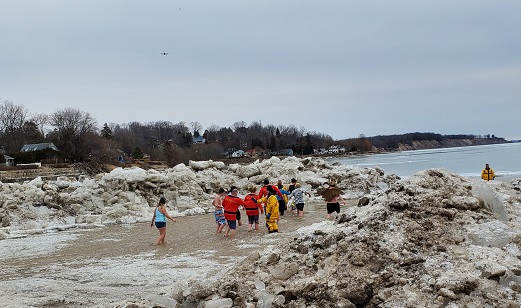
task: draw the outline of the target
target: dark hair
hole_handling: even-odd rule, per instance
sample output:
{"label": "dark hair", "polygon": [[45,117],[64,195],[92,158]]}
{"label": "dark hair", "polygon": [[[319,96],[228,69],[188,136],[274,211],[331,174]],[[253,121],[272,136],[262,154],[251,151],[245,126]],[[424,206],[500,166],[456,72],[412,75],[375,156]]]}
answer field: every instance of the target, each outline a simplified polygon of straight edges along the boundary
{"label": "dark hair", "polygon": [[270,186],[266,186],[268,187],[266,188],[269,194],[274,194],[275,192],[275,190],[272,185],[268,185]]}
{"label": "dark hair", "polygon": [[298,181],[294,178],[292,178],[291,181],[291,183],[295,183]]}
{"label": "dark hair", "polygon": [[219,188],[218,194],[224,193],[225,191],[225,189],[223,188]]}
{"label": "dark hair", "polygon": [[267,179],[266,178],[263,182],[264,185],[268,185],[269,184],[269,180]]}
{"label": "dark hair", "polygon": [[160,204],[166,204],[166,199],[163,197],[161,197],[159,201]]}

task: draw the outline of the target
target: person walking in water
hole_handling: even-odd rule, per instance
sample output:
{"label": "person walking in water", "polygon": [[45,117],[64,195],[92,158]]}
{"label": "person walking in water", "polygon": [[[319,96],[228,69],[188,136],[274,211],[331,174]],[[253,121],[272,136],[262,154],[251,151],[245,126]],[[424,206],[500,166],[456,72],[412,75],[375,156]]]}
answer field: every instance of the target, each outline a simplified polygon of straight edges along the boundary
{"label": "person walking in water", "polygon": [[300,183],[296,183],[295,187],[297,187],[291,192],[290,197],[294,199],[294,203],[296,207],[298,216],[302,218],[304,213],[304,195],[306,195],[311,198],[311,195],[303,190]]}
{"label": "person walking in water", "polygon": [[486,181],[494,180],[495,178],[495,174],[492,168],[489,167],[489,164],[486,164],[484,169],[482,170],[481,174],[481,178]]}
{"label": "person walking in water", "polygon": [[323,198],[326,200],[327,204],[326,203],[327,211],[327,218],[328,220],[332,218],[332,213],[335,212],[340,213],[340,206],[339,201],[342,201],[345,206],[346,202],[341,196],[342,192],[339,188],[336,187],[336,181],[330,180],[329,182],[329,186],[322,194]]}
{"label": "person walking in water", "polygon": [[245,203],[242,199],[238,197],[238,189],[233,186],[230,190],[230,194],[225,196],[224,200],[223,200],[222,204],[224,208],[224,214],[227,221],[228,227],[226,231],[224,236],[232,238],[236,235],[237,223],[238,218],[237,214],[239,211],[239,206],[247,207]]}
{"label": "person walking in water", "polygon": [[177,221],[170,216],[167,212],[165,204],[167,203],[164,197],[161,197],[157,206],[156,207],[150,226],[153,227],[155,223],[155,225],[159,231],[159,236],[154,245],[164,245],[166,236],[166,219],[168,218],[173,222]]}
{"label": "person walking in water", "polygon": [[252,183],[247,188],[249,192],[244,198],[246,214],[248,217],[248,221],[249,225],[248,232],[253,230],[258,231],[259,229],[259,212],[264,213],[263,209],[262,204],[257,203],[258,196],[255,194],[256,188]]}
{"label": "person walking in water", "polygon": [[222,204],[222,202],[226,194],[226,193],[225,189],[221,188],[219,188],[218,195],[217,193],[213,200],[212,204],[214,207],[214,216],[217,226],[216,233],[221,233],[223,229],[226,225],[226,220],[224,214],[224,210]]}
{"label": "person walking in water", "polygon": [[279,215],[279,204],[276,196],[276,192],[274,186],[267,186],[266,190],[267,190],[268,195],[264,197],[257,201],[259,203],[266,203],[265,215],[266,213],[266,224],[269,233],[278,232],[278,227],[277,223]]}
{"label": "person walking in water", "polygon": [[284,213],[287,208],[286,206],[287,202],[289,193],[290,194],[286,189],[286,187],[282,184],[282,180],[278,180],[277,184],[276,188],[277,187],[282,196],[277,195],[277,199],[279,204],[279,218],[278,223],[280,223],[280,217],[285,215],[284,214]]}

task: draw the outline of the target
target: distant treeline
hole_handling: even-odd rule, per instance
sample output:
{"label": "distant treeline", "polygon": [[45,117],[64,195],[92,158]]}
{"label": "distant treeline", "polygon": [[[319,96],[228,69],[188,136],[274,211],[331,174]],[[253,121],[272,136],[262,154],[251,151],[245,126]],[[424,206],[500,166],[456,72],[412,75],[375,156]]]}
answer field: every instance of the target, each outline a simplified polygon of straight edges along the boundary
{"label": "distant treeline", "polygon": [[[361,153],[382,150],[397,150],[403,145],[409,145],[416,141],[437,141],[463,139],[469,140],[476,139],[484,140],[488,143],[507,142],[502,138],[497,138],[493,135],[480,136],[472,135],[444,135],[433,133],[412,133],[397,135],[366,137],[362,134],[357,138],[335,141],[328,135],[318,132],[311,132],[302,127],[264,124],[255,121],[249,124],[243,121],[238,121],[227,127],[212,125],[204,129],[199,122],[186,123],[182,122],[159,121],[146,123],[133,122],[124,124],[106,123],[100,128],[93,116],[87,112],[72,108],[59,109],[50,114],[32,114],[23,106],[5,100],[0,105],[0,151],[14,158],[16,163],[47,162],[81,162],[89,160],[108,161],[125,161],[132,158],[137,159],[147,157],[151,160],[167,161],[169,164],[186,163],[190,160],[222,159],[225,153],[238,150],[260,153],[267,156],[290,152],[283,150],[291,149],[295,155],[310,155],[323,152],[334,145],[343,145],[347,152]],[[39,153],[20,153],[23,144],[52,143],[59,149],[59,154],[51,150],[46,150]],[[4,163],[4,156],[0,154],[0,163]]]}
{"label": "distant treeline", "polygon": [[412,146],[414,142],[433,141],[440,143],[446,143],[452,140],[465,140],[473,142],[477,144],[484,144],[501,143],[508,142],[503,138],[492,135],[485,135],[459,134],[445,135],[429,132],[416,132],[411,133],[392,135],[381,135],[370,137],[361,136],[357,138],[348,139],[340,141],[346,148],[348,152],[358,151],[359,152],[367,152],[373,150],[381,150],[392,151],[397,150],[406,145]]}

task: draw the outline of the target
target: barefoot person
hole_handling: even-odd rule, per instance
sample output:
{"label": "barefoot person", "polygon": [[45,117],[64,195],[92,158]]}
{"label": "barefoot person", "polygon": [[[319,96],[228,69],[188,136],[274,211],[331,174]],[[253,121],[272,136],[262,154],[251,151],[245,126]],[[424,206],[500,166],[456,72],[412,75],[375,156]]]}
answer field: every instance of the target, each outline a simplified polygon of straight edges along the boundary
{"label": "barefoot person", "polygon": [[161,197],[157,206],[156,207],[151,223],[151,228],[155,224],[159,231],[159,236],[154,245],[164,245],[166,236],[166,218],[170,219],[173,222],[177,221],[168,214],[165,206],[166,202],[165,198]]}
{"label": "barefoot person", "polygon": [[218,194],[213,198],[212,204],[214,207],[214,216],[217,226],[216,233],[221,233],[223,229],[226,225],[226,220],[224,214],[224,209],[222,205],[222,202],[226,194],[226,192],[223,188],[219,188]]}
{"label": "barefoot person", "polygon": [[331,219],[332,217],[332,213],[335,212],[340,213],[340,206],[339,201],[342,201],[345,206],[346,202],[342,197],[341,195],[342,191],[338,188],[336,186],[336,182],[331,180],[330,182],[329,180],[329,186],[322,194],[323,198],[326,200],[327,204],[326,203],[327,211],[327,219]]}
{"label": "barefoot person", "polygon": [[237,227],[237,213],[239,210],[239,206],[246,206],[245,202],[237,196],[238,194],[238,188],[233,187],[229,190],[231,191],[229,195],[225,196],[224,200],[223,200],[222,204],[224,208],[224,214],[227,221],[228,227],[226,232],[224,236],[226,237],[228,236],[232,238],[235,236]]}
{"label": "barefoot person", "polygon": [[296,183],[295,186],[296,188],[291,192],[290,197],[294,199],[293,203],[294,203],[296,208],[298,217],[303,217],[304,211],[304,195],[308,195],[306,196],[311,197],[309,193],[302,190],[301,185],[300,183]]}
{"label": "barefoot person", "polygon": [[253,231],[251,230],[259,231],[259,210],[262,215],[263,211],[262,204],[257,203],[258,196],[255,193],[257,188],[253,185],[251,183],[248,187],[249,193],[245,196],[244,201],[246,203],[245,208],[248,219],[249,226],[248,231]]}

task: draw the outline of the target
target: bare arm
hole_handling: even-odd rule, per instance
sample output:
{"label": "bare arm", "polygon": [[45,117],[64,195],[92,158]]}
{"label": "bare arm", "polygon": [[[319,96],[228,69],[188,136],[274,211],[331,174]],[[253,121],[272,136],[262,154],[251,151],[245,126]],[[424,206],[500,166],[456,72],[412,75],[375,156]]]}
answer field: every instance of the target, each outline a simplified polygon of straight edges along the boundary
{"label": "bare arm", "polygon": [[154,210],[153,218],[152,219],[151,224],[151,228],[153,226],[156,215],[156,210]]}
{"label": "bare arm", "polygon": [[161,208],[160,206],[159,211],[165,215],[165,217],[166,217],[172,221],[175,222],[176,220],[169,215],[166,210],[166,208],[162,207]]}

